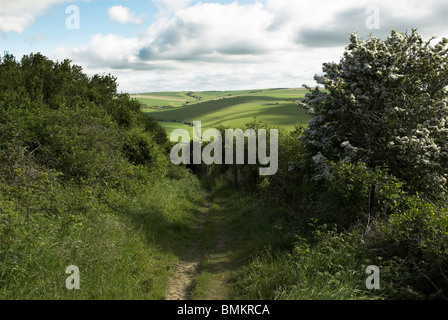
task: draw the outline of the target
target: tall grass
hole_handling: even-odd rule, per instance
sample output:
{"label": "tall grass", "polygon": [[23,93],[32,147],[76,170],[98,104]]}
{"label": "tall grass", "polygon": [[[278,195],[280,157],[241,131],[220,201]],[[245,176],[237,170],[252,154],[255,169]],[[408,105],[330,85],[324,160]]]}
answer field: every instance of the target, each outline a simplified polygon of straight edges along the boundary
{"label": "tall grass", "polygon": [[[9,222],[2,225],[1,233],[0,262],[0,299],[163,299],[166,285],[177,259],[177,252],[190,242],[190,231],[198,213],[197,208],[202,202],[202,193],[197,180],[189,174],[176,172],[177,177],[156,177],[145,185],[135,194],[128,194],[111,189],[99,190],[76,189],[67,187],[59,191],[59,196],[62,201],[58,205],[66,211],[55,215],[35,213],[29,216],[21,215],[1,216]],[[69,275],[64,273],[68,265],[77,265],[80,270],[80,289],[70,291],[65,286],[65,280]]]}
{"label": "tall grass", "polygon": [[338,235],[333,232],[325,231],[318,234],[318,243],[312,244],[308,239],[297,239],[294,243],[293,248],[289,250],[276,250],[268,248],[261,252],[249,263],[240,270],[236,276],[238,298],[245,299],[307,300],[335,300],[368,299],[376,297],[367,291],[365,285],[366,277],[364,273],[365,268],[358,256],[360,246],[357,241],[349,241],[346,236]]}
{"label": "tall grass", "polygon": [[[226,177],[222,176],[213,181],[210,177],[204,177],[203,182],[207,188],[212,188],[211,196],[214,200],[227,215],[227,224],[231,226],[228,236],[232,238],[232,250],[237,254],[233,262],[231,280],[232,290],[231,299],[242,300],[337,300],[362,299],[382,299],[376,292],[369,292],[365,285],[366,277],[365,271],[368,262],[363,251],[365,247],[358,233],[340,233],[326,226],[311,226],[314,232],[305,235],[298,231],[301,227],[297,220],[290,220],[287,210],[245,190],[234,188]],[[213,239],[214,230],[209,238]]]}

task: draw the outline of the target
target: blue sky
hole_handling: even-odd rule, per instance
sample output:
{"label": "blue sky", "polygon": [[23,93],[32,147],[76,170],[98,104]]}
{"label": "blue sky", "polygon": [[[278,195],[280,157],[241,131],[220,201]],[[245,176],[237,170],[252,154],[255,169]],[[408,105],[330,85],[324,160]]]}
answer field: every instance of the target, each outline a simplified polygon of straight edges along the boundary
{"label": "blue sky", "polygon": [[[83,67],[86,74],[111,73],[117,76],[121,91],[138,92],[184,90],[217,90],[283,87],[298,87],[303,84],[314,85],[313,76],[321,71],[322,63],[339,60],[348,42],[350,32],[356,32],[364,38],[371,34],[380,37],[386,37],[392,29],[404,32],[416,27],[425,37],[436,36],[440,38],[448,35],[448,5],[446,0],[409,1],[363,0],[244,0],[199,1],[181,0],[130,0],[126,1],[86,0],[0,0],[0,53],[6,50],[18,57],[33,52],[40,52],[54,60],[70,59]],[[66,28],[67,7],[72,5],[79,8],[80,28],[71,30]]]}
{"label": "blue sky", "polygon": [[[75,46],[79,46],[89,41],[92,34],[100,33],[107,34],[111,33],[126,37],[132,37],[137,33],[148,28],[154,16],[158,13],[158,9],[154,3],[150,1],[115,1],[96,0],[92,1],[75,1],[71,3],[65,2],[56,3],[48,8],[42,15],[37,16],[34,22],[21,33],[13,32],[5,32],[0,35],[1,37],[0,49],[12,51],[19,56],[30,53],[32,51],[47,51],[62,44]],[[149,17],[143,21],[142,25],[128,24],[123,24],[112,21],[108,15],[108,9],[117,5],[124,5],[129,8],[134,12],[143,12]],[[78,6],[80,11],[80,29],[74,30],[68,30],[65,25],[66,19],[70,16],[66,12],[66,7],[71,4]]]}

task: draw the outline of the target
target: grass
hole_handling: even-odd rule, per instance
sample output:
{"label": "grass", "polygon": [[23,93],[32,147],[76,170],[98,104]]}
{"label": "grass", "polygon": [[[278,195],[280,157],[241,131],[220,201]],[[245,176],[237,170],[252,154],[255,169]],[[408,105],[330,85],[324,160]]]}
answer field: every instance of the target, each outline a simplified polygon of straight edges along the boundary
{"label": "grass", "polygon": [[143,104],[144,104],[147,111],[151,111],[153,107],[166,107],[166,106],[175,108],[180,107],[188,103],[196,102],[196,99],[188,96],[186,92],[156,92],[152,93],[143,93],[130,96],[138,100]]}
{"label": "grass", "polygon": [[238,294],[235,276],[255,257],[255,253],[263,251],[264,247],[270,244],[276,246],[281,244],[285,239],[282,234],[278,234],[278,229],[271,227],[277,225],[271,214],[260,214],[259,203],[246,196],[242,196],[222,179],[218,179],[215,183],[211,193],[212,205],[206,224],[200,236],[200,245],[203,250],[203,260],[200,266],[199,274],[196,278],[192,296],[192,300],[221,300],[236,299]]}
{"label": "grass", "polygon": [[[85,209],[77,212],[76,216],[34,214],[29,216],[16,216],[11,218],[9,224],[2,231],[2,242],[0,249],[4,258],[0,263],[0,299],[108,299],[147,299],[156,300],[163,299],[168,281],[172,275],[180,252],[186,248],[192,240],[192,229],[196,222],[199,213],[197,205],[203,201],[203,193],[196,178],[180,168],[174,170],[175,177],[171,179],[159,177],[140,190],[139,194],[133,196],[109,190],[102,197],[102,202],[85,190],[65,190],[72,198],[76,197]],[[70,265],[77,265],[80,270],[80,290],[66,290],[65,285],[65,268]]]}
{"label": "grass", "polygon": [[215,101],[211,101],[198,104],[189,107],[185,107],[174,110],[151,112],[151,116],[159,120],[194,121],[202,121],[202,128],[213,128],[222,125],[234,128],[240,128],[255,118],[268,123],[274,126],[278,126],[289,130],[293,129],[295,124],[307,124],[309,119],[308,115],[295,104],[288,102],[283,102],[270,97],[245,97],[231,98]]}
{"label": "grass", "polygon": [[260,252],[252,261],[241,268],[236,276],[238,299],[287,300],[354,300],[375,299],[375,296],[366,290],[365,285],[366,276],[363,272],[363,267],[356,257],[358,248],[355,243],[345,243],[342,236],[329,233],[325,233],[320,236],[316,243],[312,244],[307,239],[298,239],[294,244],[293,248],[288,250],[275,250],[268,247],[264,252]]}
{"label": "grass", "polygon": [[307,91],[303,89],[264,89],[262,90],[219,91],[195,92],[191,94],[204,100],[200,101],[195,100],[183,105],[188,100],[174,101],[172,99],[192,98],[186,96],[187,92],[155,93],[147,93],[156,99],[149,100],[140,95],[138,99],[148,105],[171,106],[171,108],[159,109],[143,108],[146,112],[159,121],[166,129],[169,136],[173,129],[186,128],[175,124],[165,124],[166,121],[188,122],[201,121],[203,130],[223,125],[234,129],[243,127],[247,123],[256,118],[273,126],[283,128],[287,130],[292,130],[296,124],[306,125],[311,117],[305,111],[298,106],[298,100],[303,97]]}
{"label": "grass", "polygon": [[186,95],[187,92],[170,92],[166,91],[168,92],[155,92],[143,93],[139,95],[147,96],[151,96],[163,98],[171,98],[184,99],[189,96]]}
{"label": "grass", "polygon": [[319,229],[311,238],[298,237],[293,223],[284,219],[281,209],[271,207],[255,196],[234,189],[220,178],[214,184],[212,195],[213,204],[208,221],[201,238],[204,249],[204,260],[200,268],[200,273],[196,279],[192,299],[273,300],[327,300],[378,299],[374,292],[368,292],[365,287],[366,276],[362,262],[362,246],[358,237],[347,235],[342,235],[324,228]]}
{"label": "grass", "polygon": [[231,289],[228,284],[228,280],[230,276],[231,270],[238,266],[234,260],[237,250],[230,241],[229,235],[231,231],[226,220],[228,213],[222,205],[215,199],[208,216],[207,223],[202,232],[200,242],[202,250],[203,259],[199,267],[199,275],[195,278],[192,296],[192,300],[225,300],[229,298],[231,294]]}
{"label": "grass", "polygon": [[195,92],[194,94],[195,96],[203,98],[205,100],[211,100],[220,98],[229,97],[248,95],[255,94],[257,93],[270,91],[272,89],[256,89],[254,90],[247,90],[225,91],[211,91]]}
{"label": "grass", "polygon": [[185,101],[181,100],[168,100],[161,98],[163,99],[143,98],[137,98],[141,103],[145,105],[146,106],[142,109],[146,112],[150,112],[155,109],[152,108],[155,107],[168,107],[175,108],[180,107],[184,105]]}
{"label": "grass", "polygon": [[296,124],[306,125],[311,117],[302,109],[297,106],[297,102],[290,101],[284,99],[292,99],[296,97],[287,98],[286,91],[272,93],[256,94],[208,101],[176,109],[155,111],[149,112],[151,116],[159,120],[165,120],[186,121],[190,122],[197,121],[202,121],[202,129],[213,128],[222,125],[234,128],[240,128],[255,118],[271,125],[289,130],[293,129]]}
{"label": "grass", "polygon": [[[173,131],[177,129],[183,129],[188,131],[189,132],[189,136],[185,136],[185,138],[188,140],[193,137],[193,127],[185,124],[176,122],[172,122],[158,121],[159,124],[165,129],[168,134],[168,138],[172,131]],[[184,138],[184,135],[182,135],[183,136]]]}

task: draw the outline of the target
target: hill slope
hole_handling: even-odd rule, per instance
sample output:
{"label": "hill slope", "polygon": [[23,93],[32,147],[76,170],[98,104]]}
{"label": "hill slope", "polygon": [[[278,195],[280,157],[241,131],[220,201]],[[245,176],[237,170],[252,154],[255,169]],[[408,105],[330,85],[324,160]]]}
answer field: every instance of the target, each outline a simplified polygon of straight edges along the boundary
{"label": "hill slope", "polygon": [[[148,93],[147,96],[156,97],[157,99],[142,98],[144,95],[136,95],[132,96],[147,106],[144,110],[159,121],[163,127],[167,130],[168,134],[177,127],[172,123],[168,125],[163,122],[186,122],[201,121],[203,129],[224,125],[235,128],[240,128],[255,118],[271,125],[291,130],[296,124],[306,125],[310,119],[308,114],[302,109],[297,106],[299,99],[305,96],[306,90],[302,89],[266,89],[262,90],[226,91],[217,91],[186,93],[177,93],[176,100],[183,94],[186,100],[183,105],[169,108],[168,106],[173,103],[173,93]],[[196,101],[190,102],[191,97],[195,97]]]}

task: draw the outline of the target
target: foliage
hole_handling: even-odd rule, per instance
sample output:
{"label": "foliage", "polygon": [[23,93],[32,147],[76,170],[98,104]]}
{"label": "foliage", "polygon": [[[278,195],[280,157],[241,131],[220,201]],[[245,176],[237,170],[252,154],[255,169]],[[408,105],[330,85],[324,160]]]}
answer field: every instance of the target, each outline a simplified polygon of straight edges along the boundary
{"label": "foliage", "polygon": [[[448,261],[448,230],[446,204],[448,142],[448,62],[448,40],[444,39],[432,46],[433,39],[425,42],[415,30],[410,34],[393,33],[383,41],[373,37],[364,41],[353,35],[340,63],[324,63],[324,74],[315,78],[326,89],[314,88],[301,103],[312,116],[307,128],[290,132],[280,131],[279,144],[279,169],[275,177],[252,177],[249,166],[224,169],[223,177],[262,200],[264,206],[275,206],[275,215],[282,218],[300,238],[293,243],[296,249],[260,250],[236,277],[237,290],[244,299],[292,299],[327,298],[358,299],[364,298],[383,299],[446,299],[448,295],[447,279]],[[365,268],[368,264],[380,266],[382,290],[369,293],[365,289]]]}
{"label": "foliage", "polygon": [[242,299],[249,299],[306,300],[337,300],[360,299],[377,299],[365,289],[365,280],[361,258],[362,244],[359,237],[353,235],[341,234],[322,225],[313,232],[313,241],[303,238],[297,238],[292,249],[285,251],[273,250],[269,248],[259,252],[253,260],[237,272],[237,291]]}
{"label": "foliage", "polygon": [[[172,181],[171,167],[166,152],[167,145],[166,132],[152,119],[142,112],[140,103],[123,94],[118,94],[116,79],[109,75],[85,76],[79,66],[71,65],[70,61],[54,62],[39,54],[31,54],[18,61],[11,55],[7,54],[0,58],[0,298],[7,299],[163,299],[166,284],[176,260],[175,251],[189,242],[190,230],[197,216],[196,205],[203,197],[198,180],[186,172]],[[65,268],[72,264],[79,265],[81,273],[81,290],[70,291],[65,288]]]}
{"label": "foliage", "polygon": [[364,163],[350,164],[340,162],[330,164],[332,169],[327,183],[321,187],[320,195],[316,203],[318,210],[314,219],[318,219],[322,223],[328,223],[335,224],[339,227],[348,229],[359,224],[367,229],[373,221],[386,218],[393,213],[397,213],[406,194],[403,190],[403,184],[395,177],[388,174],[386,170],[378,168],[374,170],[368,169]]}
{"label": "foliage", "polygon": [[353,162],[362,161],[372,168],[379,166],[387,166],[391,174],[406,182],[406,187],[413,192],[424,192],[429,198],[439,198],[445,194],[447,186],[448,169],[445,165],[448,161],[448,151],[446,142],[448,138],[448,39],[443,39],[433,46],[430,41],[425,41],[414,29],[411,34],[402,34],[394,32],[384,40],[372,37],[364,41],[353,34],[340,63],[325,63],[323,67],[324,75],[315,77],[316,81],[325,87],[327,93],[316,87],[307,95],[302,104],[312,116],[311,120],[303,138],[304,145],[316,171],[315,179],[323,178],[327,169],[324,160]]}
{"label": "foliage", "polygon": [[419,298],[448,299],[448,278],[446,274],[448,267],[448,210],[425,201],[417,197],[406,197],[403,202],[400,211],[392,215],[385,221],[377,221],[366,238],[366,248],[369,253],[368,255],[371,260],[382,265],[384,289],[383,295],[388,298],[413,299]]}

